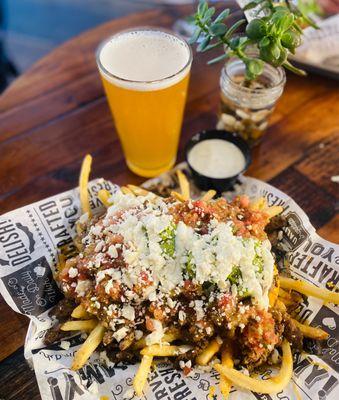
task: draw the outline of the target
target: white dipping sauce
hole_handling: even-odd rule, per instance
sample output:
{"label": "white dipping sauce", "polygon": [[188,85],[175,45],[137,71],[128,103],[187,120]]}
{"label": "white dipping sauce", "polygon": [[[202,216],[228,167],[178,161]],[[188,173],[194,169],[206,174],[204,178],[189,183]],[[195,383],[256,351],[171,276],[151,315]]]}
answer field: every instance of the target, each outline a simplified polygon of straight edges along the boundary
{"label": "white dipping sauce", "polygon": [[226,178],[234,176],[240,173],[245,168],[246,162],[245,157],[240,149],[232,143],[221,139],[209,139],[196,143],[188,153],[188,161],[192,168],[199,173],[205,176],[213,178]]}

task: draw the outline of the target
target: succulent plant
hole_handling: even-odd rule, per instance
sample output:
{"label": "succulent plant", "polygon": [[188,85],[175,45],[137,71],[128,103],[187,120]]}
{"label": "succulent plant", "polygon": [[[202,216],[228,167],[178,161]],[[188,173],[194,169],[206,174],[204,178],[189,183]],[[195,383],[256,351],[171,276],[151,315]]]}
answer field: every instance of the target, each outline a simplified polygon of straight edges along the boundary
{"label": "succulent plant", "polygon": [[[244,35],[239,37],[238,29],[247,22],[243,18],[229,27],[227,21],[231,11],[227,8],[215,17],[216,8],[208,6],[208,2],[204,0],[199,2],[198,8],[192,19],[196,28],[190,42],[193,43],[198,42],[197,51],[204,52],[217,47],[223,47],[224,53],[208,62],[211,64],[223,60],[229,57],[238,57],[243,61],[246,67],[246,80],[255,80],[263,71],[265,61],[275,67],[282,66],[302,76],[305,72],[295,67],[287,60],[290,53],[294,54],[296,49],[301,43],[302,27],[310,25],[316,28],[316,24],[296,6],[288,1],[273,2],[272,0],[253,0],[245,6],[244,10],[253,9],[256,17],[247,24]],[[258,56],[252,57],[247,50],[249,46],[257,50]]]}

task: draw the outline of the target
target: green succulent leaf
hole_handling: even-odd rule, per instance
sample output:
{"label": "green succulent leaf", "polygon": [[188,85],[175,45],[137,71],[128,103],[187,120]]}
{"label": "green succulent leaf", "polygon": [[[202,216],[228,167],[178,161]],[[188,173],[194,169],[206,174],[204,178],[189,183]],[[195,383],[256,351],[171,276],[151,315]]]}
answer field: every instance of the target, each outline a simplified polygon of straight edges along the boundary
{"label": "green succulent leaf", "polygon": [[192,36],[189,40],[189,44],[192,44],[196,42],[199,38],[202,32],[201,28],[200,27],[196,27],[196,28]]}
{"label": "green succulent leaf", "polygon": [[[287,57],[289,53],[294,53],[296,48],[301,44],[301,36],[305,22],[310,25],[315,24],[293,2],[281,0],[252,0],[245,6],[245,10],[253,9],[257,17],[247,25],[244,36],[240,36],[238,31],[247,20],[242,19],[230,26],[227,22],[227,18],[230,14],[230,9],[225,9],[215,17],[215,7],[209,7],[207,1],[200,0],[196,14],[191,18],[196,28],[189,43],[199,42],[196,49],[201,52],[205,52],[220,46],[224,47],[224,53],[208,62],[208,64],[213,64],[232,56],[237,57],[246,64],[246,79],[251,80],[255,79],[262,73],[265,61],[275,67],[282,66],[299,74],[300,70],[289,63]],[[250,45],[257,49],[259,54],[255,59],[248,57],[246,50]]]}
{"label": "green succulent leaf", "polygon": [[243,7],[244,12],[245,11],[246,11],[254,8],[258,6],[259,3],[255,1],[251,1],[253,2],[250,2],[246,5]]}
{"label": "green succulent leaf", "polygon": [[212,7],[208,9],[204,15],[204,20],[205,22],[210,21],[212,17],[215,13],[215,9],[216,8]]}
{"label": "green succulent leaf", "polygon": [[222,36],[226,33],[227,29],[227,26],[225,24],[221,23],[216,23],[212,25],[211,28],[212,33],[216,36]]}
{"label": "green succulent leaf", "polygon": [[209,36],[206,36],[199,44],[197,48],[197,51],[200,52],[202,51],[208,46],[211,39]]}
{"label": "green succulent leaf", "polygon": [[290,50],[293,50],[301,44],[301,40],[300,35],[299,35],[295,32],[291,30],[285,31],[281,38],[281,42],[284,47]]}
{"label": "green succulent leaf", "polygon": [[230,10],[228,9],[226,9],[220,13],[217,17],[214,22],[217,23],[223,21],[229,16],[230,12]]}
{"label": "green succulent leaf", "polygon": [[225,59],[229,57],[229,55],[225,53],[226,54],[223,54],[213,59],[208,61],[207,64],[210,65],[214,64]]}
{"label": "green succulent leaf", "polygon": [[226,38],[230,38],[240,27],[241,26],[247,22],[246,19],[242,19],[238,21],[233,25],[233,26],[228,29],[225,35]]}
{"label": "green succulent leaf", "polygon": [[199,13],[197,14],[203,15],[204,15],[204,14],[208,9],[208,2],[203,0],[201,0],[199,3],[197,12]]}
{"label": "green succulent leaf", "polygon": [[254,19],[247,25],[246,30],[247,37],[253,40],[257,40],[260,39],[265,36],[267,30],[266,28],[266,24],[263,20],[259,19]]}
{"label": "green succulent leaf", "polygon": [[246,79],[248,80],[252,80],[254,79],[262,73],[264,65],[264,62],[261,60],[253,58],[252,58],[245,60],[246,70]]}

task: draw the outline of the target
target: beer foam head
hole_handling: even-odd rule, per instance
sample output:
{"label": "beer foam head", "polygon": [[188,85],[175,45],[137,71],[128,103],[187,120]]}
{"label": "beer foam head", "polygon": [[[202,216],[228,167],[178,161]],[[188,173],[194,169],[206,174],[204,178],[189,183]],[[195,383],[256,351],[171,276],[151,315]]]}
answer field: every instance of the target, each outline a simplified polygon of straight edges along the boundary
{"label": "beer foam head", "polygon": [[175,36],[161,31],[144,29],[124,32],[118,34],[109,39],[100,49],[98,53],[98,62],[100,71],[106,79],[117,85],[127,88],[137,90],[156,90],[165,88],[178,82],[189,72],[191,61],[191,54],[190,49],[186,42]]}

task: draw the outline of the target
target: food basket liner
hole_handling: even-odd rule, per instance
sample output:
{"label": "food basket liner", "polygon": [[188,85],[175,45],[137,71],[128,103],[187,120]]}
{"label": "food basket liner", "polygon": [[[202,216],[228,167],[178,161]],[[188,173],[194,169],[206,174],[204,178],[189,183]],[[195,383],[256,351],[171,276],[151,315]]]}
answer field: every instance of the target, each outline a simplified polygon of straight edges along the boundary
{"label": "food basket liner", "polygon": [[[25,356],[34,368],[40,391],[43,400],[102,400],[111,399],[118,400],[132,397],[132,380],[139,365],[114,364],[105,357],[105,353],[94,353],[87,364],[78,371],[71,371],[70,367],[75,352],[84,340],[79,334],[67,340],[68,349],[60,342],[46,347],[43,343],[44,333],[54,323],[47,313],[62,297],[52,276],[58,262],[57,249],[71,244],[75,233],[75,223],[81,213],[78,189],[74,189],[7,213],[0,217],[0,292],[12,310],[30,317],[30,324],[25,343]],[[236,189],[236,194],[244,193],[253,198],[264,196],[270,205],[282,205],[289,225],[283,229],[282,245],[290,252],[291,271],[294,276],[324,288],[328,282],[339,283],[339,246],[329,242],[318,236],[305,213],[291,198],[271,185],[250,177],[241,177]],[[315,326],[319,326],[331,335],[322,347],[320,356],[306,354],[296,355],[293,379],[284,391],[276,395],[263,395],[232,388],[230,400],[259,399],[300,399],[325,400],[338,399],[339,360],[338,308],[313,298],[303,300],[300,309],[301,320],[311,322]],[[188,378],[165,361],[160,361],[150,375],[143,399],[185,400],[222,399],[218,386],[219,376],[214,370],[195,369]],[[101,189],[106,189],[113,193],[118,186],[102,179],[90,181],[89,188],[92,209],[95,214],[103,211],[103,206],[95,194]],[[149,185],[170,180],[166,174],[155,180],[149,181]],[[268,380],[274,369],[268,369],[261,377]]]}

